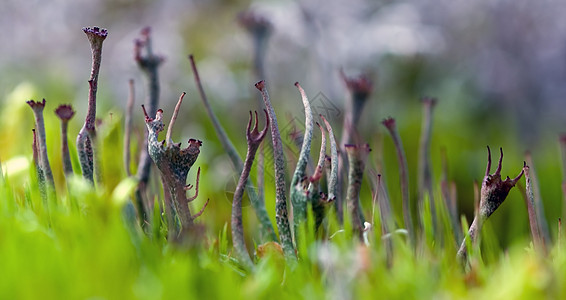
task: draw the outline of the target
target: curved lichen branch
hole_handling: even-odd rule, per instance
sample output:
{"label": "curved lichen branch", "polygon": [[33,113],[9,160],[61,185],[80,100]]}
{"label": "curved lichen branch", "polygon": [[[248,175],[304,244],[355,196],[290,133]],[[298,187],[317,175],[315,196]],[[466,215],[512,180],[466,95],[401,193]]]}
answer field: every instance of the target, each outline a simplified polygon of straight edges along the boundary
{"label": "curved lichen branch", "polygon": [[176,105],[169,124],[166,134],[166,140],[165,138],[166,143],[171,144],[173,143],[172,138],[171,140],[172,129],[177,118],[183,99],[186,94],[186,92],[182,92],[182,93]]}
{"label": "curved lichen branch", "polygon": [[[472,244],[476,243],[483,222],[488,219],[503,202],[506,198],[509,192],[517,183],[525,172],[525,168],[514,178],[512,179],[508,177],[504,180],[501,179],[501,174],[503,155],[502,147],[500,150],[500,156],[496,170],[493,174],[489,174],[491,166],[491,152],[488,145],[488,159],[486,173],[481,186],[479,209],[469,229],[469,234]],[[466,239],[464,239],[458,252],[458,257],[464,264],[467,260],[467,252]]]}
{"label": "curved lichen branch", "polygon": [[207,200],[203,206],[200,211],[193,215],[192,218],[193,221],[197,218],[201,216],[206,208],[208,206],[209,202],[210,199],[207,199]]}
{"label": "curved lichen branch", "polygon": [[[198,196],[199,192],[199,188],[200,174],[201,169],[199,166],[197,173],[197,175],[195,185],[195,194],[191,197],[188,198],[187,201],[190,202],[194,201]],[[191,187],[185,187],[185,191],[191,190],[190,189],[194,186],[190,185],[188,185]]]}
{"label": "curved lichen branch", "polygon": [[269,95],[265,86],[265,82],[262,80],[255,84],[255,86],[261,93],[265,105],[267,109],[271,125],[271,132],[273,148],[274,167],[275,173],[276,195],[276,217],[277,225],[283,250],[287,259],[296,259],[295,250],[293,244],[292,236],[289,224],[288,213],[286,199],[285,166],[284,156],[281,138],[274,109],[270,102]]}
{"label": "curved lichen branch", "polygon": [[292,178],[291,185],[290,195],[293,206],[293,216],[295,232],[295,238],[296,238],[298,226],[302,222],[307,219],[306,218],[307,196],[302,184],[301,181],[306,175],[305,171],[309,160],[313,131],[313,118],[310,104],[305,92],[298,82],[294,83],[300,93],[305,112],[305,131],[299,156],[295,170]]}
{"label": "curved lichen branch", "polygon": [[524,162],[523,170],[525,175],[526,183],[526,188],[525,192],[527,197],[526,198],[526,204],[528,213],[530,228],[534,246],[539,251],[546,252],[546,247],[544,239],[542,233],[541,227],[538,221],[536,210],[536,206],[534,193],[533,182],[530,172],[529,166]]}
{"label": "curved lichen branch", "polygon": [[246,130],[246,138],[248,147],[243,169],[234,194],[232,206],[231,225],[232,239],[235,251],[244,266],[249,269],[253,269],[253,264],[251,260],[245,243],[242,216],[242,197],[246,186],[256,153],[261,143],[265,137],[270,126],[270,122],[268,112],[264,110],[266,117],[266,124],[264,128],[260,133],[258,130],[258,115],[256,110],[255,115],[255,123],[252,130],[252,114],[251,110]]}
{"label": "curved lichen branch", "polygon": [[321,132],[321,145],[319,154],[319,158],[317,164],[314,174],[308,179],[309,183],[307,195],[311,203],[315,219],[315,230],[321,225],[323,220],[326,206],[334,200],[332,198],[330,202],[325,193],[320,192],[320,179],[322,178],[324,165],[326,160],[326,136],[325,131],[317,121],[316,124]]}
{"label": "curved lichen branch", "polygon": [[337,195],[338,173],[338,166],[339,168],[338,159],[338,154],[336,141],[334,133],[332,128],[329,122],[325,118],[322,114],[320,116],[324,122],[327,130],[329,134],[331,150],[330,163],[331,166],[330,171],[330,175],[328,179],[328,199],[332,201],[336,199]]}

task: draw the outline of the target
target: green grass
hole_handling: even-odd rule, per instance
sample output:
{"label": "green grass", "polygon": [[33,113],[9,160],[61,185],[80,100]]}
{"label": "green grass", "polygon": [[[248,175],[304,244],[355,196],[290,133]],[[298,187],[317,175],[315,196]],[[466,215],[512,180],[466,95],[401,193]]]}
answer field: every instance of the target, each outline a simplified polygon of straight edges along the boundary
{"label": "green grass", "polygon": [[[291,299],[351,298],[356,299],[403,299],[420,298],[505,299],[562,298],[566,296],[566,255],[557,241],[547,257],[535,252],[524,229],[529,225],[517,194],[512,194],[499,211],[485,223],[481,238],[481,247],[471,249],[471,269],[462,268],[455,256],[460,242],[456,240],[445,207],[437,206],[441,231],[434,233],[430,213],[422,216],[424,227],[416,251],[409,246],[407,236],[398,232],[383,238],[377,206],[368,247],[354,241],[350,220],[346,218],[344,226],[339,226],[331,210],[325,221],[326,232],[312,232],[313,216],[309,213],[307,221],[300,229],[302,238],[298,246],[298,264],[286,265],[278,251],[255,259],[257,266],[255,273],[247,274],[232,256],[229,229],[230,202],[225,200],[225,186],[216,182],[212,165],[218,163],[210,153],[204,153],[195,163],[203,169],[201,196],[192,205],[200,208],[208,196],[212,204],[197,222],[204,225],[204,238],[198,246],[190,249],[168,244],[162,222],[154,222],[150,235],[142,233],[134,219],[130,200],[135,181],[125,177],[122,162],[122,121],[119,112],[105,117],[99,133],[102,144],[102,163],[104,186],[96,191],[78,175],[66,187],[60,166],[58,124],[50,112],[57,105],[49,102],[46,110],[49,152],[57,183],[58,199],[46,207],[40,197],[31,159],[31,134],[25,135],[32,126],[31,111],[24,106],[13,107],[11,119],[20,120],[19,126],[9,125],[2,140],[30,140],[26,145],[5,142],[3,147],[5,175],[0,182],[0,299]],[[400,225],[400,198],[392,148],[386,141],[383,151],[387,183],[396,219]],[[469,151],[456,154],[453,177],[480,177],[486,163]],[[246,207],[244,225],[249,244],[258,243],[255,217],[250,207]],[[470,143],[462,145],[459,137],[449,133],[441,137],[435,136],[432,144],[446,144],[448,149],[468,149]],[[513,173],[520,168],[518,154],[508,150],[503,174]],[[399,122],[402,138],[418,131],[418,118]],[[274,188],[268,183],[266,205],[273,221],[274,215]],[[538,170],[543,183],[553,174],[547,159]],[[362,192],[362,202],[366,212],[372,209],[365,183]],[[384,239],[391,240],[393,250],[390,265]],[[79,169],[75,149],[71,140],[71,150],[75,172]],[[219,146],[211,132],[204,145]],[[459,130],[458,135],[474,135],[474,129]],[[409,168],[414,168],[414,151],[409,151]],[[76,135],[78,120],[70,129],[70,136]],[[549,222],[556,242],[556,227],[549,217]],[[463,190],[461,199],[471,199],[469,191]],[[137,153],[135,135],[132,152]],[[464,222],[462,232],[467,232],[468,223]],[[495,138],[511,143],[496,133]],[[153,188],[161,186],[157,181],[152,183]],[[238,136],[233,128],[229,135]],[[435,198],[441,198],[437,187]],[[229,169],[227,160],[220,160]],[[154,219],[161,213],[156,209]],[[449,121],[440,117],[440,123]]]}

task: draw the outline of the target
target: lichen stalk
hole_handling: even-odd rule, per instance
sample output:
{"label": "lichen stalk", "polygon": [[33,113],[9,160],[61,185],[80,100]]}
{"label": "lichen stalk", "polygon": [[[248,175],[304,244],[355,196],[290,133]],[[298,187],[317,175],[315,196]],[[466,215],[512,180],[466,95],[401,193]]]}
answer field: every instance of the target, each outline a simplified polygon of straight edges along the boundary
{"label": "lichen stalk", "polygon": [[534,246],[539,251],[546,252],[546,246],[544,238],[542,234],[542,230],[536,211],[536,206],[535,193],[533,183],[533,179],[530,168],[525,162],[523,167],[523,171],[525,176],[526,184],[526,202],[530,228]]}
{"label": "lichen stalk", "polygon": [[53,176],[49,161],[47,152],[46,139],[46,134],[45,129],[43,112],[45,107],[46,100],[43,98],[42,102],[37,102],[32,100],[26,101],[33,111],[35,120],[35,128],[37,136],[37,142],[39,153],[38,157],[43,176],[45,177],[47,192],[48,197],[55,197],[55,185]]}
{"label": "lichen stalk", "polygon": [[[347,77],[341,70],[340,75],[346,86],[350,96],[347,98],[341,138],[340,143],[341,148],[346,144],[356,144],[360,143],[359,134],[357,128],[365,105],[373,90],[373,84],[369,78],[364,74],[362,74],[357,77]],[[340,195],[342,194],[341,190],[343,186],[343,178],[345,177],[348,168],[346,151],[341,150],[338,171],[339,176],[338,179],[337,191]],[[341,197],[338,197],[336,201],[336,207],[339,220],[342,221],[343,211],[343,203]]]}
{"label": "lichen stalk", "polygon": [[382,123],[388,130],[391,136],[396,149],[399,167],[400,184],[401,190],[403,212],[403,216],[405,228],[409,233],[410,239],[413,245],[415,244],[415,234],[413,225],[409,193],[409,182],[408,169],[406,157],[400,136],[397,130],[395,120],[392,118],[387,118]]}
{"label": "lichen stalk", "polygon": [[39,161],[39,147],[38,143],[37,136],[35,129],[32,129],[33,137],[33,142],[32,146],[33,154],[33,162],[36,170],[36,174],[38,182],[38,186],[40,193],[40,195],[43,201],[44,205],[48,206],[47,197],[45,177]]}
{"label": "lichen stalk", "polygon": [[[150,118],[144,108],[145,120],[148,131],[148,151],[150,156],[155,163],[170,193],[172,201],[181,223],[181,234],[185,235],[189,233],[194,223],[194,219],[199,216],[202,211],[192,216],[189,206],[189,200],[186,195],[186,180],[191,167],[195,162],[199,155],[202,142],[191,138],[188,142],[188,147],[183,149],[177,144],[172,142],[158,141],[158,134],[163,131],[165,126],[162,120],[163,112],[160,108],[156,113],[156,118]],[[176,111],[174,114],[178,113],[178,105]],[[179,102],[183,101],[181,96]],[[172,128],[172,123],[168,128]]]}
{"label": "lichen stalk", "polygon": [[[93,183],[94,183],[94,177],[93,142],[91,141],[90,132],[95,132],[96,114],[96,98],[98,86],[98,80],[102,56],[102,46],[104,41],[108,34],[107,30],[96,27],[88,27],[83,29],[90,43],[92,54],[92,64],[90,77],[88,81],[89,85],[88,107],[85,122],[78,134],[76,144],[83,177]],[[95,136],[95,133],[91,135]]]}
{"label": "lichen stalk", "polygon": [[320,180],[324,172],[325,165],[326,159],[326,147],[327,141],[325,131],[318,122],[316,124],[319,128],[321,132],[321,144],[318,161],[313,175],[309,179],[308,194],[308,198],[312,205],[313,212],[315,220],[315,230],[318,229],[321,224],[324,217],[325,210],[325,206],[331,202],[328,201],[328,197],[320,192]]}
{"label": "lichen stalk", "polygon": [[256,153],[261,143],[266,136],[269,125],[269,117],[267,111],[264,110],[266,117],[266,125],[260,133],[258,130],[258,119],[257,112],[255,112],[255,124],[253,128],[251,128],[252,120],[251,110],[249,121],[246,130],[247,148],[247,152],[243,170],[240,177],[233,199],[232,207],[231,224],[232,239],[235,251],[242,264],[248,269],[253,269],[254,266],[245,244],[242,215],[242,199],[245,187],[246,186]]}
{"label": "lichen stalk", "polygon": [[131,136],[133,107],[135,102],[135,97],[134,80],[130,79],[128,83],[129,89],[128,97],[125,114],[124,135],[124,147],[123,145],[124,164],[125,172],[127,176],[131,176],[130,165],[131,158],[130,153],[130,148]]}
{"label": "lichen stalk", "polygon": [[55,111],[55,113],[59,118],[61,122],[61,148],[63,168],[65,176],[66,177],[73,175],[73,169],[70,156],[68,142],[68,124],[71,118],[74,116],[75,112],[70,105],[60,105]]}
{"label": "lichen stalk", "polygon": [[[236,150],[232,142],[227,135],[211,107],[203,87],[193,55],[189,55],[189,58],[194,76],[195,82],[206,111],[212,123],[219,140],[231,161],[233,166],[237,172],[241,174],[243,167],[243,162]],[[264,199],[259,197],[252,182],[248,179],[246,186],[246,193],[247,193],[260,225],[261,240],[276,241],[277,237],[274,229],[266,209]],[[258,161],[258,165],[263,163],[262,161]]]}
{"label": "lichen stalk", "polygon": [[310,104],[305,92],[298,82],[294,83],[300,93],[305,112],[305,131],[303,137],[302,145],[297,163],[291,182],[290,196],[293,207],[293,214],[295,237],[297,239],[297,231],[300,224],[306,220],[307,196],[306,190],[305,190],[301,181],[306,175],[306,168],[309,160],[313,131],[313,118]]}
{"label": "lichen stalk", "polygon": [[344,147],[347,153],[349,169],[348,176],[348,185],[346,197],[347,207],[351,215],[352,223],[355,233],[357,234],[361,241],[363,241],[363,234],[365,218],[361,206],[359,197],[366,161],[370,151],[369,144],[359,145],[346,144]]}
{"label": "lichen stalk", "polygon": [[[138,65],[145,75],[147,79],[146,87],[148,96],[145,101],[145,106],[147,106],[147,113],[152,116],[156,114],[159,104],[160,85],[159,82],[159,68],[164,61],[164,57],[154,54],[151,35],[151,28],[147,27],[141,30],[141,38],[134,41],[134,58]],[[146,188],[148,184],[151,172],[152,163],[148,151],[148,133],[146,130],[145,135],[144,144],[141,150],[136,176],[139,183],[135,193],[136,197],[136,205],[141,224],[143,228],[149,221],[150,214],[149,211],[149,204],[146,199]]]}
{"label": "lichen stalk", "polygon": [[296,259],[295,249],[293,245],[292,235],[290,230],[286,200],[285,165],[282,142],[275,113],[270,101],[268,93],[264,81],[260,81],[254,85],[260,91],[269,115],[273,149],[276,192],[276,221],[279,233],[281,243],[286,259]]}
{"label": "lichen stalk", "polygon": [[[430,203],[430,211],[432,218],[434,230],[438,234],[442,233],[441,232],[438,227],[438,222],[436,219],[436,205],[433,194],[433,188],[431,164],[430,152],[431,144],[431,138],[433,114],[433,110],[436,103],[436,99],[426,97],[422,99],[423,110],[420,145],[419,146],[418,184],[418,206],[420,212],[424,212],[424,204],[425,194],[427,195]],[[422,218],[418,217],[420,221]]]}
{"label": "lichen stalk", "polygon": [[[476,244],[483,222],[489,218],[503,202],[506,198],[509,192],[519,180],[525,172],[524,167],[521,171],[513,180],[508,177],[504,180],[501,179],[501,173],[503,154],[501,147],[500,150],[500,158],[495,173],[489,174],[491,166],[491,153],[488,145],[488,159],[487,166],[480,192],[480,199],[479,208],[469,229],[468,234],[473,245]],[[467,262],[468,252],[466,243],[466,239],[464,239],[458,251],[457,256],[463,265]]]}
{"label": "lichen stalk", "polygon": [[542,239],[543,246],[550,242],[550,235],[548,225],[544,211],[544,206],[536,173],[532,156],[528,151],[526,154],[526,162],[529,168],[530,180],[534,198],[534,207],[536,215],[539,232]]}
{"label": "lichen stalk", "polygon": [[[329,122],[325,119],[323,115],[320,115],[325,124],[325,126],[329,134],[330,144],[330,153],[331,151],[330,160],[330,174],[328,180],[328,199],[331,201],[335,201],[339,195],[337,194],[338,190],[338,176],[339,162],[338,153],[335,135],[334,136],[333,130]],[[338,205],[338,201],[336,201],[336,205]]]}

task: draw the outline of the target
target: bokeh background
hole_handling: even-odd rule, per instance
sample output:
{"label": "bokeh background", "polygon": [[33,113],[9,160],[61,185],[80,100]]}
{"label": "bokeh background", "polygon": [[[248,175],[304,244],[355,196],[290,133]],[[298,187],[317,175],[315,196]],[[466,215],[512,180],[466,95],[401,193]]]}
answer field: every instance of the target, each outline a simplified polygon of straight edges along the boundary
{"label": "bokeh background", "polygon": [[[416,175],[421,122],[421,97],[430,96],[438,99],[434,117],[432,151],[434,177],[437,188],[441,174],[441,153],[446,150],[449,166],[448,179],[455,181],[458,191],[459,211],[471,218],[473,209],[473,182],[482,180],[486,162],[486,146],[505,149],[503,175],[515,176],[521,168],[526,150],[532,153],[551,231],[555,232],[558,218],[562,215],[561,160],[558,138],[566,129],[564,98],[566,94],[566,2],[492,1],[364,1],[220,1],[82,0],[30,1],[2,0],[0,9],[0,158],[17,181],[19,175],[24,186],[31,153],[32,112],[25,105],[25,100],[46,98],[49,104],[46,110],[49,151],[56,174],[61,179],[58,122],[51,112],[60,103],[72,103],[77,111],[69,133],[75,137],[85,116],[90,68],[90,47],[80,28],[94,25],[109,29],[104,46],[99,88],[98,115],[107,126],[105,138],[106,155],[115,159],[104,164],[108,186],[115,185],[126,173],[116,158],[122,154],[121,133],[129,79],[135,79],[136,95],[134,153],[142,135],[143,119],[139,105],[145,100],[144,77],[133,58],[133,42],[143,27],[151,25],[155,52],[167,58],[160,70],[161,106],[169,116],[180,93],[188,91],[174,136],[175,140],[186,141],[190,136],[203,140],[203,150],[196,164],[203,168],[200,204],[209,197],[212,203],[202,219],[215,233],[229,218],[232,191],[237,177],[210,124],[195,87],[187,56],[194,53],[208,97],[243,158],[245,151],[245,128],[248,110],[259,110],[252,62],[253,49],[251,36],[236,21],[241,11],[251,10],[269,20],[274,26],[266,51],[265,76],[280,122],[286,124],[295,118],[302,119],[302,104],[293,83],[299,80],[311,98],[321,93],[338,108],[343,107],[348,91],[338,75],[341,68],[348,75],[368,74],[374,83],[374,91],[363,113],[360,128],[361,135],[374,149],[369,167],[378,169],[387,183],[393,206],[400,213],[397,163],[391,141],[380,121],[387,116],[395,117],[407,152],[411,178],[412,199],[416,200]],[[492,220],[503,245],[516,237],[528,238],[527,210],[520,194],[516,188]],[[371,207],[370,183],[363,186],[364,206],[368,211]],[[267,181],[268,209],[273,212],[273,186]],[[250,208],[245,211],[249,228],[253,228],[254,216]],[[341,115],[330,121],[340,136]],[[525,226],[509,228],[511,222]]]}

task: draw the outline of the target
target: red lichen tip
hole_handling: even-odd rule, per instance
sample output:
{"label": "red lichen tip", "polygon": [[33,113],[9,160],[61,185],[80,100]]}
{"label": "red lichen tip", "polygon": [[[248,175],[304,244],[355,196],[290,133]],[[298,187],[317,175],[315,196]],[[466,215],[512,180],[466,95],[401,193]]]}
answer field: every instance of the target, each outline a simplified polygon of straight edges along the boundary
{"label": "red lichen tip", "polygon": [[32,109],[39,108],[43,109],[45,106],[46,101],[44,98],[41,102],[37,101],[37,102],[33,100],[30,100],[26,102]]}
{"label": "red lichen tip", "polygon": [[373,84],[367,75],[361,74],[357,77],[347,77],[341,69],[340,73],[348,89],[352,92],[361,96],[367,97],[372,92],[373,88]]}
{"label": "red lichen tip", "polygon": [[255,84],[255,86],[258,90],[263,91],[265,88],[265,81],[263,80],[260,81]]}
{"label": "red lichen tip", "polygon": [[85,27],[82,29],[85,34],[100,37],[103,39],[107,37],[108,33],[109,32],[105,29],[94,26],[92,27]]}
{"label": "red lichen tip", "polygon": [[391,130],[395,128],[395,119],[391,117],[388,118],[383,120],[382,123],[384,126]]}
{"label": "red lichen tip", "polygon": [[71,119],[74,116],[75,112],[72,107],[71,105],[67,105],[63,104],[65,105],[61,105],[55,110],[55,114],[63,121],[67,121]]}
{"label": "red lichen tip", "polygon": [[421,97],[421,102],[422,100],[423,104],[427,105],[434,106],[436,105],[437,99],[432,97],[423,97],[422,99]]}
{"label": "red lichen tip", "polygon": [[566,144],[566,133],[564,133],[559,136],[559,140],[561,143]]}
{"label": "red lichen tip", "polygon": [[238,20],[241,25],[250,31],[260,31],[265,30],[265,31],[269,30],[273,27],[271,23],[268,19],[261,15],[251,10],[246,11],[242,12],[238,15]]}
{"label": "red lichen tip", "polygon": [[193,146],[200,147],[202,146],[202,141],[194,139],[192,139],[192,138],[188,140],[189,146]]}
{"label": "red lichen tip", "polygon": [[148,37],[150,36],[151,32],[151,27],[149,26],[147,26],[141,29],[141,35],[147,38]]}

